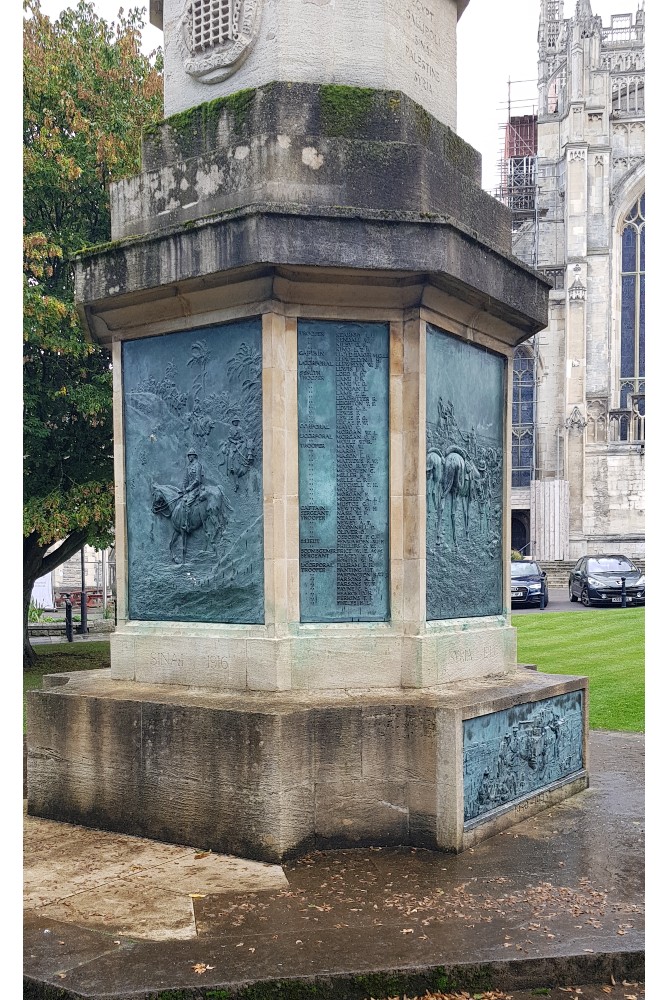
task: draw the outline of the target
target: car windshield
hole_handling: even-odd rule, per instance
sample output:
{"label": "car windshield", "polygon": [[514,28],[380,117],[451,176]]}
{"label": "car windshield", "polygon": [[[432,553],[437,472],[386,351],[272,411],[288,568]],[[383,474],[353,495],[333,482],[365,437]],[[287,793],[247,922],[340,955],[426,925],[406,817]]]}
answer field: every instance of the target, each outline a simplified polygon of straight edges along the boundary
{"label": "car windshield", "polygon": [[540,575],[540,570],[537,563],[528,561],[516,561],[511,563],[511,577],[521,577],[531,575]]}
{"label": "car windshield", "polygon": [[602,558],[588,560],[588,572],[635,572],[636,568],[629,560],[624,557],[615,557],[611,556]]}

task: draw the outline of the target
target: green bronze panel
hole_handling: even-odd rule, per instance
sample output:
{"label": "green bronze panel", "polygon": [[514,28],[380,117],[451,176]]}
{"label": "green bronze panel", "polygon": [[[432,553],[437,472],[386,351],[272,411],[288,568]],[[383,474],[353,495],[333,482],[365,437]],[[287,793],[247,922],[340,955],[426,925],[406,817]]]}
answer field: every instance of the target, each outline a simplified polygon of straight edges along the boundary
{"label": "green bronze panel", "polygon": [[389,618],[389,442],[388,416],[389,372],[389,333],[388,324],[321,321],[300,321],[298,327],[298,385],[301,621],[310,622],[384,621]]}
{"label": "green bronze panel", "polygon": [[583,690],[568,693],[464,721],[463,729],[464,823],[471,822],[508,803],[515,802],[581,770],[583,766]]}
{"label": "green bronze panel", "polygon": [[426,555],[427,620],[436,620],[497,614],[502,612],[502,525],[505,359],[482,348],[463,341],[427,324],[426,388],[426,445],[427,538]]}
{"label": "green bronze panel", "polygon": [[124,342],[122,353],[128,555],[129,615],[131,619],[233,623],[264,623],[262,444],[262,389],[261,318]]}

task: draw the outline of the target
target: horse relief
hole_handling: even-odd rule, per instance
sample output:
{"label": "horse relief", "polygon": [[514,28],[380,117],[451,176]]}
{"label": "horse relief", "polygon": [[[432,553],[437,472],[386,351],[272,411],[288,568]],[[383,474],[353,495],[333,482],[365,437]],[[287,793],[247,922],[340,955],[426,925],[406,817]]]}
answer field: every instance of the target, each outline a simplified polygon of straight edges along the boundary
{"label": "horse relief", "polygon": [[438,448],[431,448],[427,454],[426,464],[427,486],[427,498],[436,514],[436,544],[440,545],[444,540],[443,515],[446,498],[450,496],[450,510],[453,542],[457,545],[456,526],[456,511],[457,505],[462,509],[466,540],[469,540],[469,518],[471,501],[476,500],[480,508],[480,528],[484,506],[488,504],[486,486],[482,472],[473,461],[466,450],[456,445],[451,445],[443,452]]}
{"label": "horse relief", "polygon": [[192,448],[187,455],[188,462],[182,488],[171,485],[152,484],[152,513],[170,520],[173,532],[169,545],[169,550],[172,562],[179,563],[174,548],[179,536],[182,542],[181,565],[186,561],[188,536],[200,529],[204,530],[207,544],[215,544],[220,538],[228,522],[232,507],[222,488],[216,485],[204,485],[204,474],[196,452]]}

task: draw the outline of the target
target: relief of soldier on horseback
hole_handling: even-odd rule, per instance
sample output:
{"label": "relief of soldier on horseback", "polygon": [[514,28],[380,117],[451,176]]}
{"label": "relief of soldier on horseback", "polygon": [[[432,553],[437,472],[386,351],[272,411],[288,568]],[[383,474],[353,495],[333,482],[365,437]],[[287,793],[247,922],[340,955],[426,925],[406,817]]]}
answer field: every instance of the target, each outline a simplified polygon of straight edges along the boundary
{"label": "relief of soldier on horseback", "polygon": [[152,484],[152,512],[170,519],[173,533],[169,546],[170,554],[173,562],[179,562],[173,549],[178,537],[182,539],[181,565],[186,561],[188,536],[200,528],[204,529],[207,542],[216,542],[226,526],[232,507],[221,487],[213,485],[205,486],[203,468],[193,447],[187,452],[187,463],[182,488],[169,485]]}

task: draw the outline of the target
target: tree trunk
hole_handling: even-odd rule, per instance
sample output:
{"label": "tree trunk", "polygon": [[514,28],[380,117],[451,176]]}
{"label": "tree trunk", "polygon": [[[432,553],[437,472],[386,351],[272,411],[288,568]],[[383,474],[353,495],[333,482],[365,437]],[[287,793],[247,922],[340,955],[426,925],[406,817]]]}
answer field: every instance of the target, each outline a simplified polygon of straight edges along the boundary
{"label": "tree trunk", "polygon": [[33,587],[37,579],[51,572],[77,552],[86,541],[87,530],[81,529],[71,533],[52,551],[48,551],[52,545],[39,543],[39,535],[35,532],[23,538],[23,669],[28,670],[36,663],[36,655],[29,641],[29,610]]}

